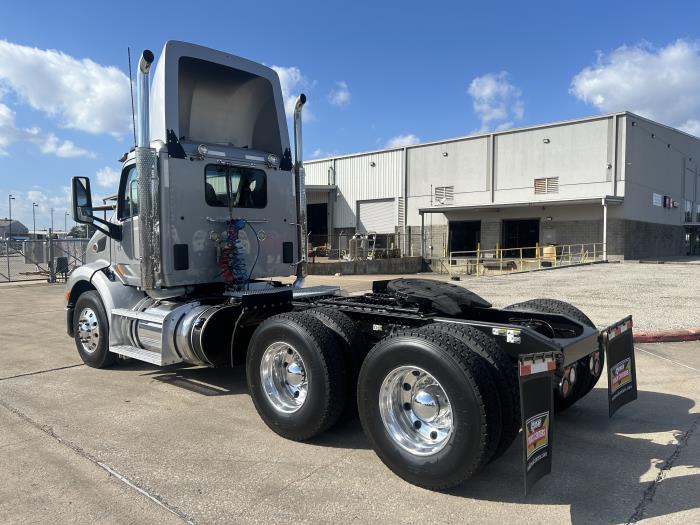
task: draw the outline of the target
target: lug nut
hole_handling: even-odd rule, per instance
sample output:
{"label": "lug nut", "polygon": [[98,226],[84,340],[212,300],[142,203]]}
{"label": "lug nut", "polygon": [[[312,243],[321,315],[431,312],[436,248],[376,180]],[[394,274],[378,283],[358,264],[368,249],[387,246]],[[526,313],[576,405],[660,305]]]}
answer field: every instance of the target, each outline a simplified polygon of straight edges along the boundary
{"label": "lug nut", "polygon": [[419,371],[415,370],[412,373],[413,375],[417,377],[420,374]]}
{"label": "lug nut", "polygon": [[411,385],[407,383],[403,383],[403,389],[406,391],[410,391],[411,389]]}
{"label": "lug nut", "polygon": [[295,397],[293,398],[298,398],[299,396],[299,391],[295,391],[293,395]]}
{"label": "lug nut", "polygon": [[436,431],[432,431],[430,435],[431,439],[435,440],[436,439],[438,434],[437,433]]}
{"label": "lug nut", "polygon": [[406,402],[403,404],[403,408],[408,411],[409,409],[410,411],[411,407],[410,403]]}
{"label": "lug nut", "polygon": [[415,429],[420,429],[422,425],[421,421],[417,420],[413,423]]}

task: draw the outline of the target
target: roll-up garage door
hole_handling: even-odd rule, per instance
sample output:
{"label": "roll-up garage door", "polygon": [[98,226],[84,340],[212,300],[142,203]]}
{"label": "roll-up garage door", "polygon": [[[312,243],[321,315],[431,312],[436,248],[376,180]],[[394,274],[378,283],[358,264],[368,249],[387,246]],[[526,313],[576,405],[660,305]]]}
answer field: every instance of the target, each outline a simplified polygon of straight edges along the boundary
{"label": "roll-up garage door", "polygon": [[357,231],[363,233],[367,232],[386,233],[394,233],[396,222],[396,211],[394,198],[377,200],[357,201]]}

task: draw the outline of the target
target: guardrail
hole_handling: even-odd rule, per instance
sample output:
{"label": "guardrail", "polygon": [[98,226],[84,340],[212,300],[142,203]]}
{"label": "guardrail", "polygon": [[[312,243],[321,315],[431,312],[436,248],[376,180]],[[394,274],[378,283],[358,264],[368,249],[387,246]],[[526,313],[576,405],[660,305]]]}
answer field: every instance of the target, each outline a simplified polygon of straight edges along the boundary
{"label": "guardrail", "polygon": [[604,260],[604,243],[582,243],[578,244],[552,245],[514,248],[497,248],[489,250],[460,251],[450,252],[446,261],[447,265],[447,272],[451,275],[498,275],[506,273],[514,273],[545,268],[566,266],[590,263]]}

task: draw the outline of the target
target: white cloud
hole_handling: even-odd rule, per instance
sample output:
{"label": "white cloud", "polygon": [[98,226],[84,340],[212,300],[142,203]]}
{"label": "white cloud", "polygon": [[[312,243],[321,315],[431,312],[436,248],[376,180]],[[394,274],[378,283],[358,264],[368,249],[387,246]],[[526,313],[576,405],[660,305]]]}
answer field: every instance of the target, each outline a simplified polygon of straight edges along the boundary
{"label": "white cloud", "polygon": [[60,126],[96,134],[108,133],[117,136],[129,132],[131,124],[129,84],[128,77],[115,67],[100,65],[89,59],[78,59],[56,50],[46,50],[14,44],[0,39],[0,80],[17,95],[19,99],[33,108],[57,120]]}
{"label": "white cloud", "polygon": [[331,104],[339,107],[343,107],[349,105],[351,98],[351,94],[349,90],[348,85],[345,81],[336,81],[336,88],[331,91],[328,96],[328,99]]}
{"label": "white cloud", "polygon": [[86,156],[94,159],[95,155],[87,150],[76,146],[72,141],[68,140],[60,141],[54,134],[50,133],[41,142],[36,142],[43,154],[54,154],[59,157],[65,158],[82,157]]}
{"label": "white cloud", "polygon": [[405,134],[392,137],[386,142],[385,147],[388,148],[396,148],[404,146],[408,146],[418,144],[420,141],[419,137],[413,134]]}
{"label": "white cloud", "polygon": [[327,158],[336,156],[339,154],[338,150],[327,151],[320,148],[316,148],[310,154],[309,158],[314,159]]}
{"label": "white cloud", "polygon": [[96,175],[97,179],[100,186],[107,187],[115,189],[119,181],[120,177],[120,172],[116,171],[111,167],[107,166],[97,170]]}
{"label": "white cloud", "polygon": [[[288,118],[292,117],[296,100],[298,96],[301,92],[312,88],[314,83],[310,81],[304,76],[299,68],[294,66],[288,67],[272,65],[271,68],[276,71],[279,76],[286,114]],[[304,121],[310,121],[314,119],[313,115],[309,110],[309,103],[307,103],[303,111],[302,116]]]}
{"label": "white cloud", "polygon": [[647,43],[619,47],[607,55],[599,53],[595,64],[584,69],[572,78],[570,94],[604,112],[627,110],[681,129],[695,135],[700,135],[700,48],[698,43],[680,39],[664,47],[657,49]]}
{"label": "white cloud", "polygon": [[468,88],[468,94],[473,98],[473,108],[482,123],[479,131],[487,131],[495,127],[500,130],[512,127],[515,121],[523,119],[524,105],[521,99],[521,90],[509,82],[507,71],[502,71],[498,73],[490,73],[474,78]]}
{"label": "white cloud", "polygon": [[0,102],[0,156],[8,156],[8,147],[12,144],[18,142],[29,142],[36,145],[43,154],[53,154],[61,158],[82,157],[94,157],[95,155],[88,150],[78,147],[70,140],[61,140],[52,133],[45,134],[39,127],[25,128],[21,128],[16,125],[15,116],[15,112],[6,105]]}
{"label": "white cloud", "polygon": [[104,186],[106,188],[115,188],[119,182],[119,178],[121,174],[110,166],[105,166],[104,168],[100,168],[95,174],[97,177],[97,182],[100,186]]}

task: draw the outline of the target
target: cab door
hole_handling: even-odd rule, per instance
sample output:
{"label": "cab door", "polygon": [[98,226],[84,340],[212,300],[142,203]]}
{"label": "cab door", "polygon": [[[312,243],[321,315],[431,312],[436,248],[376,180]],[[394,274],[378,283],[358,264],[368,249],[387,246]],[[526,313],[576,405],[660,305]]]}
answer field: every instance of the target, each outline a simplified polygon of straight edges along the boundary
{"label": "cab door", "polygon": [[117,221],[122,227],[122,240],[115,245],[115,261],[117,265],[117,272],[125,279],[127,284],[135,286],[140,285],[140,259],[139,236],[139,204],[137,172],[133,163],[123,167],[120,181],[117,208]]}

